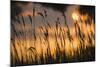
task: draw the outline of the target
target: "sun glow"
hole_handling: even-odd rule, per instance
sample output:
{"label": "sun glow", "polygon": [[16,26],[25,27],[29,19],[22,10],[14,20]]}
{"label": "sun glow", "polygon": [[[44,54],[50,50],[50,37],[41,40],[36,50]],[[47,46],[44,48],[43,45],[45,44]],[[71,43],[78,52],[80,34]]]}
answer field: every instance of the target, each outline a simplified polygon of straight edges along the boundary
{"label": "sun glow", "polygon": [[77,12],[73,12],[72,15],[73,20],[77,21],[78,19],[79,21],[79,16]]}

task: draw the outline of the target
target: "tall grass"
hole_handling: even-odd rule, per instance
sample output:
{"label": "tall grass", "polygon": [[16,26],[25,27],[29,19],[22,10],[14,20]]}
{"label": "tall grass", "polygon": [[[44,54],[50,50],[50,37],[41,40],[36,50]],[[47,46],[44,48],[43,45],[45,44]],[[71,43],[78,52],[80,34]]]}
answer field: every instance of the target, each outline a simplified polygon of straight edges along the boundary
{"label": "tall grass", "polygon": [[[40,26],[38,29],[35,25],[35,8],[33,8],[33,16],[28,15],[28,17],[30,21],[30,23],[27,23],[24,18],[24,16],[18,16],[17,23],[16,23],[11,22],[11,28],[12,26],[11,33],[11,62],[12,66],[19,65],[39,64],[58,63],[67,62],[84,61],[90,61],[95,60],[95,41],[95,27],[94,20],[88,17],[88,19],[92,20],[91,22],[84,20],[86,19],[81,19],[81,16],[80,19],[82,20],[76,20],[73,27],[68,27],[67,22],[65,22],[67,24],[64,26],[62,26],[60,20],[60,19],[58,16],[56,22],[55,21],[55,26],[50,25],[47,19],[48,15],[46,10],[44,10],[44,13],[40,12],[37,13],[39,14],[44,21],[43,20],[44,25],[40,25]],[[18,32],[16,24],[20,27],[21,30],[19,31]],[[40,34],[36,34],[36,33],[39,28],[39,33],[42,33]],[[29,29],[27,30],[28,25],[29,25]],[[55,36],[51,36],[52,33]],[[92,24],[87,24],[87,23],[91,23]],[[66,21],[66,19],[64,20]]]}

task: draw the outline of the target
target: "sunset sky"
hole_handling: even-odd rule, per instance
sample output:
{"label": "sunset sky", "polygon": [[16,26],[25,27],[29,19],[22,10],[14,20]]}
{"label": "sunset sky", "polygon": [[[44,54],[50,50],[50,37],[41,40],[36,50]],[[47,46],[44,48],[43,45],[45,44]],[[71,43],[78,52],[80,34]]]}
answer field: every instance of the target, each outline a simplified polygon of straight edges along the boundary
{"label": "sunset sky", "polygon": [[[47,17],[45,18],[48,23],[53,27],[51,28],[55,27],[55,22],[56,22],[58,17],[60,18],[59,20],[61,24],[62,27],[64,27],[64,23],[65,21],[62,13],[63,11],[66,17],[66,20],[69,27],[73,27],[74,19],[73,21],[72,14],[73,12],[78,11],[81,13],[88,13],[88,14],[93,16],[94,18],[94,12],[95,14],[94,9],[96,9],[92,6],[88,6],[90,7],[86,6],[73,5],[69,4],[71,5],[61,4],[56,4],[44,3],[32,2],[34,3],[30,2],[16,2],[12,1],[11,11],[12,15],[11,13],[12,24],[13,23],[17,26],[15,26],[18,31],[21,30],[20,25],[18,25],[18,23],[16,19],[16,17],[17,17],[19,16],[21,18],[20,16],[23,16],[26,24],[27,24],[27,30],[30,26],[30,21],[28,16],[31,15],[29,16],[33,16],[33,7],[35,7],[35,15],[33,24],[33,28],[35,23],[35,27],[38,28],[40,28],[38,27],[46,24],[44,23],[46,23],[43,19],[38,13],[42,13],[44,16],[44,10],[46,11]],[[22,22],[22,21],[20,18],[19,20]]]}

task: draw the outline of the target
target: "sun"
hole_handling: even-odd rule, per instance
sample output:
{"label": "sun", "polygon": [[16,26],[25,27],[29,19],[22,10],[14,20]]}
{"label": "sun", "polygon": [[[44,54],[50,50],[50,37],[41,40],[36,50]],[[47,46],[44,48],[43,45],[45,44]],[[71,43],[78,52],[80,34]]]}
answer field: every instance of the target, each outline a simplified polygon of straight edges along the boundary
{"label": "sun", "polygon": [[79,17],[78,13],[74,12],[73,11],[72,16],[73,20],[77,21],[78,19],[79,21]]}

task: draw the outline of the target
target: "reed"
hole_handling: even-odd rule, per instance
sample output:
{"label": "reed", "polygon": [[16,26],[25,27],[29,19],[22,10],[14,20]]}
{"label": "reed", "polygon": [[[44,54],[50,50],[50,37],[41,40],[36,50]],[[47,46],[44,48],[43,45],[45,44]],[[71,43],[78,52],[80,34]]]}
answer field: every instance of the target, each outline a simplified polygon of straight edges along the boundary
{"label": "reed", "polygon": [[[11,60],[12,66],[16,65],[20,65],[37,64],[56,63],[69,62],[81,61],[85,61],[94,60],[95,56],[91,54],[95,54],[95,48],[94,44],[95,40],[95,32],[94,25],[95,27],[94,21],[90,22],[91,21],[87,21],[79,20],[75,21],[73,29],[74,29],[75,33],[74,34],[76,35],[72,35],[73,33],[72,28],[68,27],[66,20],[65,15],[63,15],[64,17],[65,22],[64,27],[61,25],[60,19],[58,16],[55,22],[55,27],[49,24],[48,19],[47,20],[48,16],[47,12],[44,8],[44,12],[38,12],[38,14],[43,20],[43,25],[39,25],[41,26],[38,28],[35,25],[35,6],[33,9],[33,16],[28,15],[28,20],[29,18],[30,23],[28,23],[25,20],[24,16],[17,17],[17,22],[19,23],[15,23],[11,22],[11,55]],[[20,26],[22,30],[20,31],[17,30],[16,28],[17,28],[16,24],[20,25]],[[28,24],[30,25],[30,29],[29,27],[30,32],[26,31],[27,27]],[[42,33],[40,34],[36,34],[37,30],[38,29],[39,29],[39,33]],[[86,32],[83,31],[84,27],[83,25],[85,25],[85,28]],[[54,36],[51,35],[51,31],[52,31]],[[91,23],[92,24],[87,24],[87,23]],[[87,59],[90,58],[92,59]],[[93,20],[92,18],[91,20]],[[81,20],[81,17],[80,18]]]}

